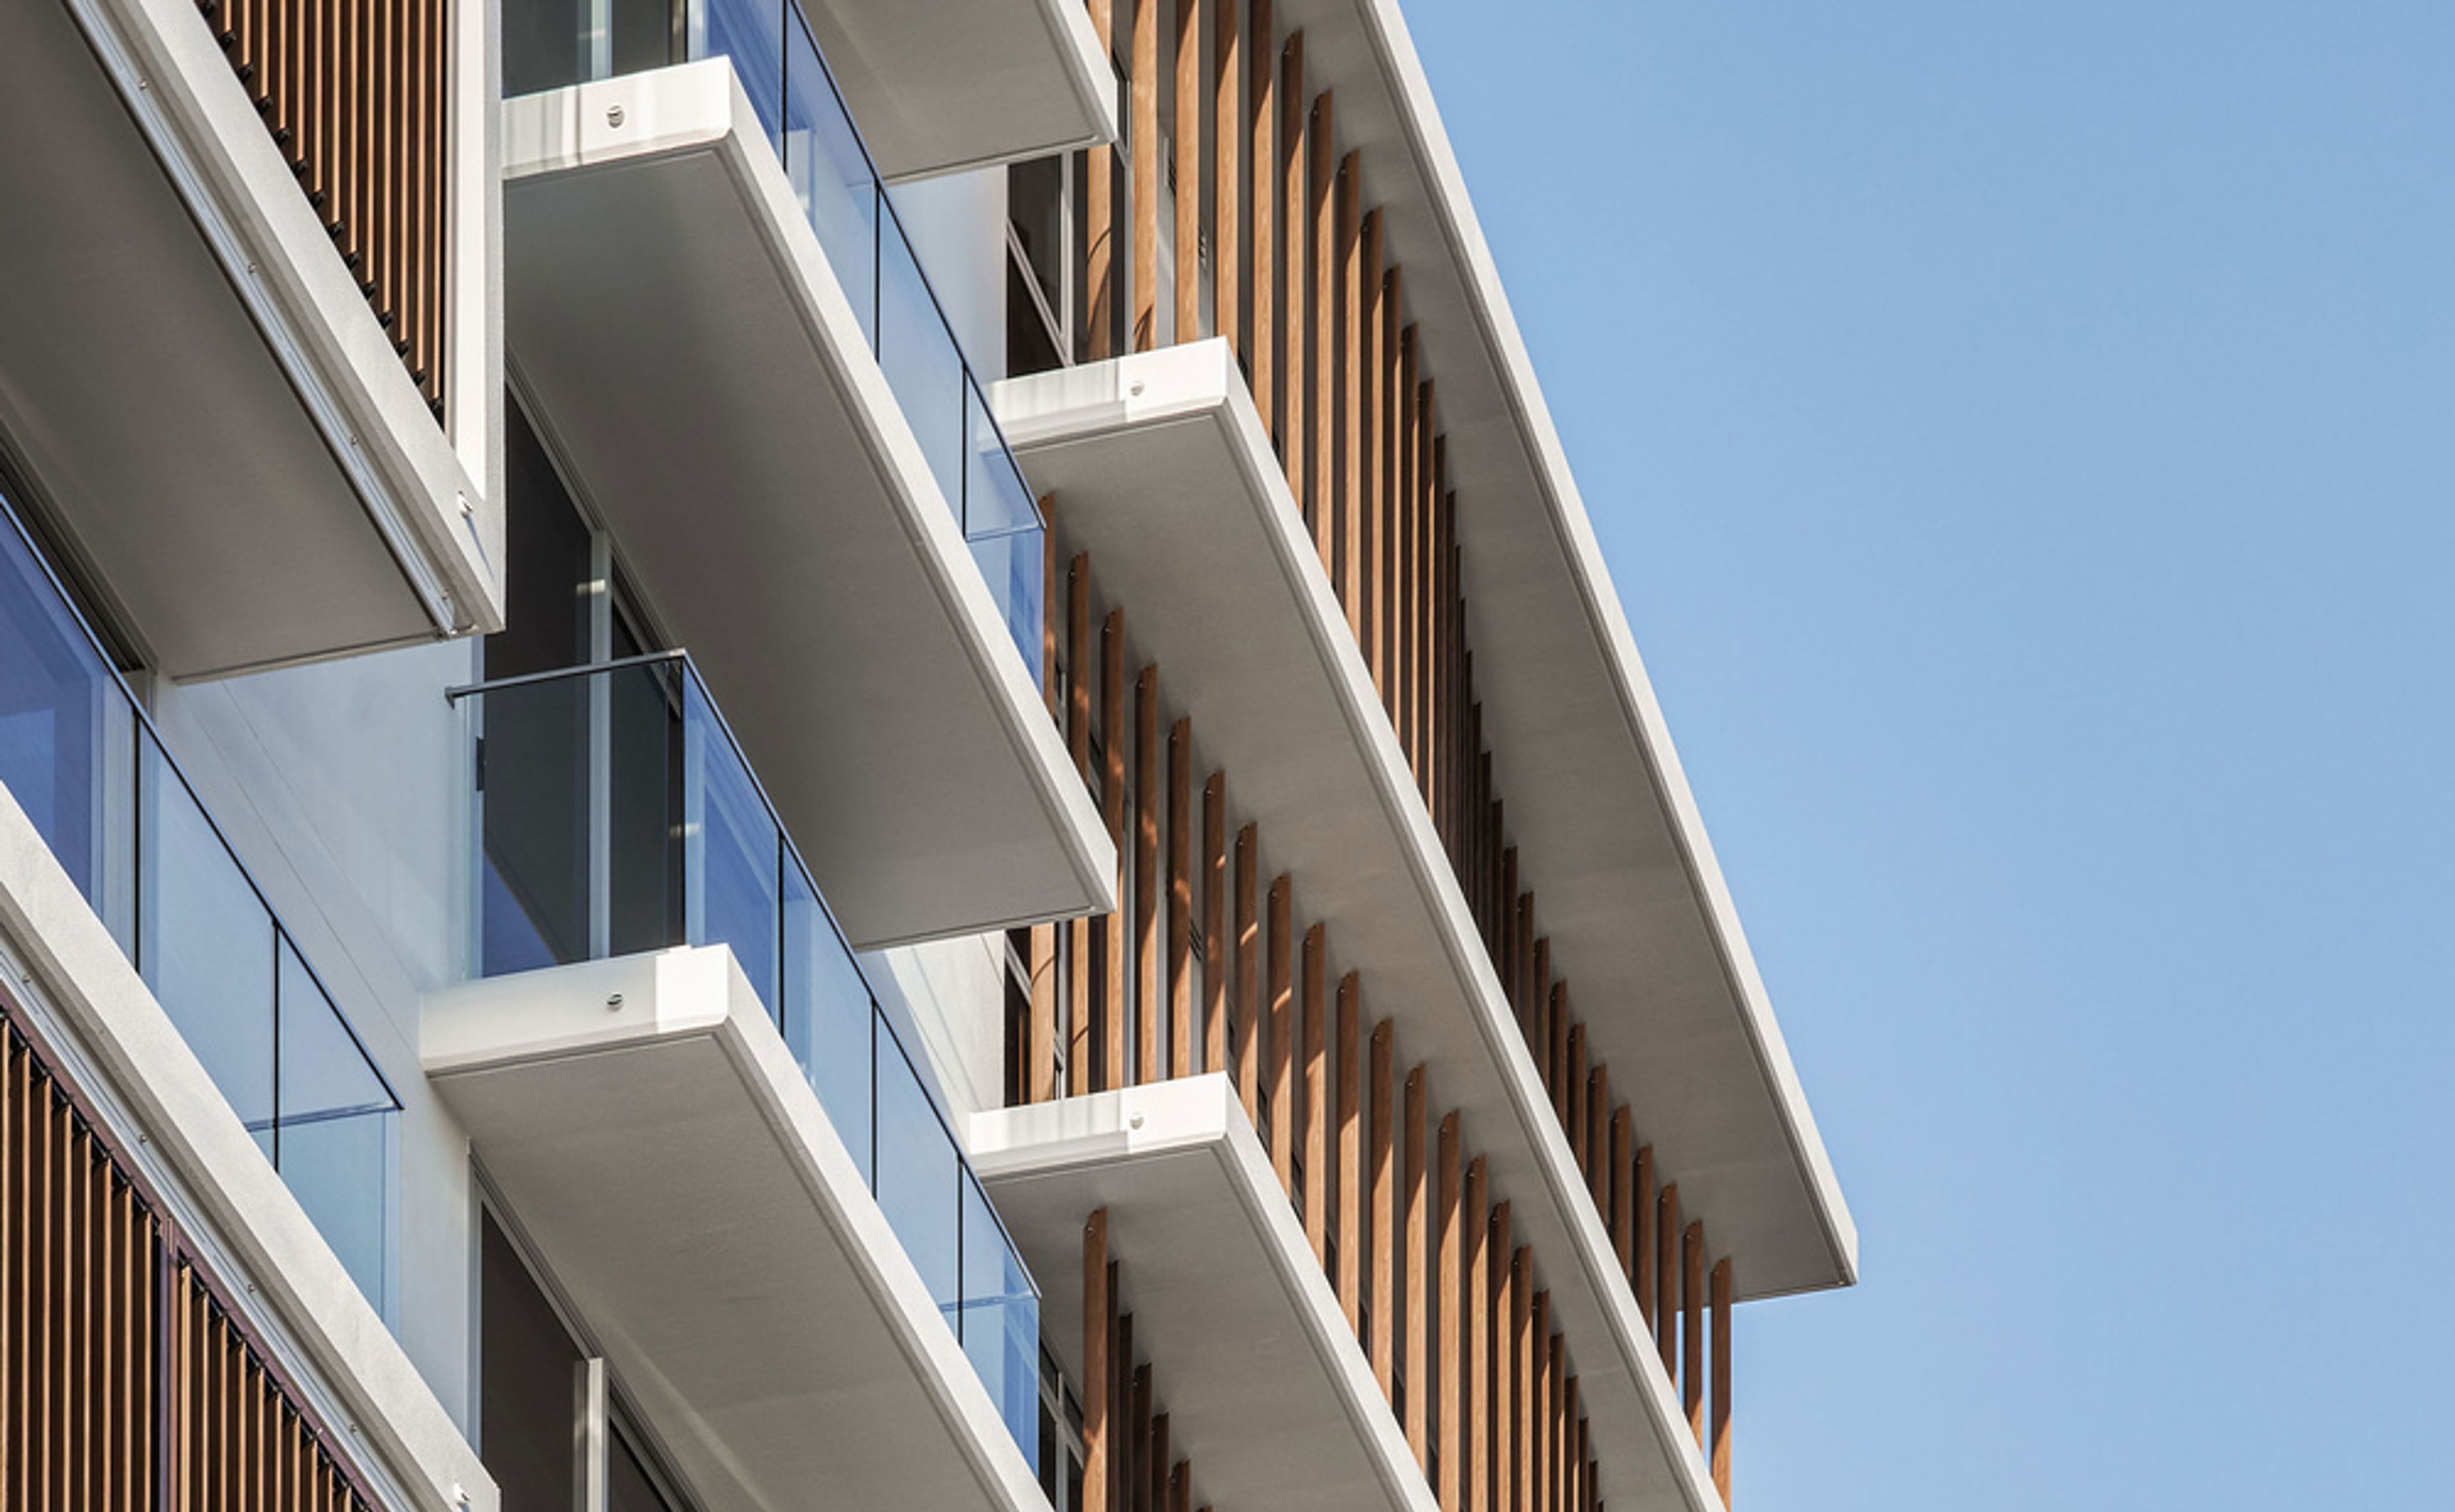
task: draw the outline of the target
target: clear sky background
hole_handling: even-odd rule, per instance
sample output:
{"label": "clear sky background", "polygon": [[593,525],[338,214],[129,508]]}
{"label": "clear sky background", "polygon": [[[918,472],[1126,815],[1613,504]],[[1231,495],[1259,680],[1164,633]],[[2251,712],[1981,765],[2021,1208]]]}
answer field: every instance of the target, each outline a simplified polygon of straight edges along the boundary
{"label": "clear sky background", "polygon": [[2320,0],[2303,4],[1407,0],[1408,15],[1535,362],[1863,1236],[1860,1287],[1741,1310],[1737,1504],[1780,1512],[2455,1507],[2455,3]]}

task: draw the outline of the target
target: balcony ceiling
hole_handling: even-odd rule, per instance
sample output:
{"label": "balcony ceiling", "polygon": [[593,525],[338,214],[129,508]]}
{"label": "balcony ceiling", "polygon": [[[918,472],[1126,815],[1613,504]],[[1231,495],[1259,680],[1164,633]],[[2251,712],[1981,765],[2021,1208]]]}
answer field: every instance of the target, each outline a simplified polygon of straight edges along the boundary
{"label": "balcony ceiling", "polygon": [[1078,0],[803,0],[817,40],[883,174],[891,180],[1035,158],[1117,139],[1116,73],[1102,53],[1085,7]]}
{"label": "balcony ceiling", "polygon": [[[203,675],[436,636],[491,616],[483,589],[464,589],[457,611],[439,603],[432,590],[471,564],[454,550],[429,557],[411,531],[390,544],[362,483],[352,480],[191,210],[66,5],[21,2],[0,10],[0,432],[34,481],[79,570],[151,667],[175,678]],[[176,65],[193,61],[176,45],[146,105],[158,130],[177,135],[190,164],[225,170],[200,196],[241,185],[226,219],[275,228],[254,243],[270,247],[303,223],[325,281],[348,288],[348,276],[218,50],[184,79]],[[417,491],[435,534],[466,533],[457,503],[477,492],[463,481]],[[449,479],[458,476],[440,430],[417,408],[418,435],[393,436]],[[211,45],[193,10],[172,18],[171,44]],[[250,173],[270,165],[278,200],[245,204]],[[243,134],[218,137],[199,125],[234,101]],[[367,433],[361,478],[382,471],[378,434]],[[313,357],[292,361],[310,379],[349,383],[337,365],[310,373]],[[361,300],[341,312],[375,329]],[[279,270],[261,268],[261,286],[274,287]]]}
{"label": "balcony ceiling", "polygon": [[905,420],[726,60],[717,59],[523,98],[507,107],[507,275],[511,357],[654,616],[673,642],[688,649],[852,940],[862,949],[1089,911],[1113,902],[1114,850]]}
{"label": "balcony ceiling", "polygon": [[1035,1480],[810,1088],[732,958],[722,947],[639,956],[466,984],[428,999],[420,1046],[428,1075],[466,1128],[479,1160],[662,1445],[708,1512],[775,1512],[805,1506],[816,1485],[844,1506],[923,1506],[951,1512],[1047,1512]]}

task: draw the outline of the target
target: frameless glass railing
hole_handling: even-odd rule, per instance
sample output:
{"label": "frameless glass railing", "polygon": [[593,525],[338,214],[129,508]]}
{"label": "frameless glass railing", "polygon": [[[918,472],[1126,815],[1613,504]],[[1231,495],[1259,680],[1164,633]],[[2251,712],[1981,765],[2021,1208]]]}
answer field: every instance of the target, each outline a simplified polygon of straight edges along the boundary
{"label": "frameless glass railing", "polygon": [[659,0],[620,8],[553,55],[517,33],[571,34],[568,0],[513,0],[505,12],[508,49],[517,88],[538,90],[718,56],[730,59],[942,492],[957,519],[1033,679],[1041,676],[1045,525],[1038,505],[986,403],[984,390],[948,322],[796,0]]}
{"label": "frameless glass railing", "polygon": [[385,1308],[396,1098],[162,745],[153,727],[2,496],[0,500],[0,779],[93,908],[324,1237],[377,1310]]}
{"label": "frameless glass railing", "polygon": [[678,652],[456,689],[473,717],[481,838],[478,899],[479,973],[491,977],[686,944],[728,946],[782,1036],[1026,1459],[1037,1458],[1038,1290],[924,1081],[918,1054],[884,1009],[690,662]]}

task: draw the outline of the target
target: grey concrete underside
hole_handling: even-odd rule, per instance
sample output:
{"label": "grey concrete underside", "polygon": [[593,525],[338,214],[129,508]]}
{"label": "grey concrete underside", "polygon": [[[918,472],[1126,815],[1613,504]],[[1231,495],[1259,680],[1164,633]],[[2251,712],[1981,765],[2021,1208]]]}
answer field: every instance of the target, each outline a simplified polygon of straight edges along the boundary
{"label": "grey concrete underside", "polygon": [[981,575],[727,62],[718,59],[528,98],[508,107],[507,273],[511,356],[665,635],[689,650],[851,938],[863,948],[1088,911],[1113,898],[1114,853]]}
{"label": "grey concrete underside", "polygon": [[1118,131],[1115,75],[1101,53],[1085,9],[1076,0],[805,0],[817,41],[883,174],[893,179],[1038,157],[1115,139]]}
{"label": "grey concrete underside", "polygon": [[467,1126],[477,1158],[660,1444],[710,1512],[828,1505],[944,1508],[951,1512],[1046,1512],[1035,1481],[844,1148],[727,950],[666,952],[468,984],[429,999],[422,1054],[440,1092]]}
{"label": "grey concrete underside", "polygon": [[[1522,878],[1600,1058],[1643,1079],[1638,1117],[1673,1130],[1683,1193],[1727,1183],[1725,1143],[1707,1131],[1771,1109],[1792,1152],[1823,1253],[1736,1246],[1738,1291],[1749,1297],[1849,1283],[1856,1277],[1856,1234],[1551,416],[1397,0],[1282,0],[1275,24],[1305,30],[1308,90],[1334,91],[1340,149],[1361,151],[1370,205],[1380,211],[1388,258],[1405,269],[1406,317],[1419,329],[1420,375],[1434,381],[1465,564],[1469,627],[1486,734]],[[1592,299],[1604,307],[1617,296],[1608,249],[1595,250]],[[1763,1081],[1763,1093],[1730,1111],[1717,1106],[1741,1076]]]}
{"label": "grey concrete underside", "polygon": [[[1258,822],[1263,877],[1289,873],[1299,919],[1327,924],[1331,976],[1359,971],[1365,1019],[1394,1018],[1399,1065],[1427,1064],[1434,1109],[1459,1109],[1467,1148],[1487,1155],[1495,1200],[1512,1200],[1520,1241],[1531,1242],[1601,1435],[1598,1447],[1613,1505],[1643,1505],[1647,1486],[1668,1499],[1712,1492],[1623,1275],[1344,617],[1224,343],[1212,341],[1001,384],[999,415],[1038,488],[1053,491],[1072,546],[1089,550],[1094,582],[1126,611],[1131,656],[1157,663],[1163,696],[1191,722],[1202,768],[1223,768],[1237,818]],[[1641,1109],[1639,1131],[1678,1172],[1691,1215],[1705,1218],[1715,1250],[1749,1257],[1736,1272],[1770,1291],[1830,1281],[1831,1257],[1796,1148],[1726,994],[1683,998],[1684,1018],[1613,1059],[1613,1087]],[[1673,948],[1633,918],[1622,925],[1638,952]]]}
{"label": "grey concrete underside", "polygon": [[1135,1352],[1152,1365],[1157,1408],[1169,1414],[1171,1452],[1192,1462],[1194,1504],[1282,1509],[1286,1512],[1431,1512],[1431,1494],[1248,1121],[1226,1077],[1217,1075],[1030,1107],[981,1113],[972,1119],[972,1157],[1004,1221],[1044,1288],[1043,1336],[1078,1382],[1083,1377],[1084,1224],[1093,1209],[1108,1209],[1109,1253],[1120,1264],[1122,1308],[1133,1314]]}
{"label": "grey concrete underside", "polygon": [[437,631],[307,410],[77,26],[58,0],[22,0],[0,11],[0,426],[50,496],[71,551],[152,666],[173,677],[200,675],[428,636]]}

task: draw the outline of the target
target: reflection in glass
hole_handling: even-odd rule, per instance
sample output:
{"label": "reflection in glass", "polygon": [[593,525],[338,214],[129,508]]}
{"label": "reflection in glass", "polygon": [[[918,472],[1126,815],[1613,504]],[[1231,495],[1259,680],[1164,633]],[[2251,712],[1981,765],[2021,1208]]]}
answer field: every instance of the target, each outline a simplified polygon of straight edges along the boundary
{"label": "reflection in glass", "polygon": [[124,948],[126,810],[112,798],[128,792],[133,720],[115,677],[53,586],[49,574],[11,520],[0,518],[0,779],[80,892],[116,929]]}

